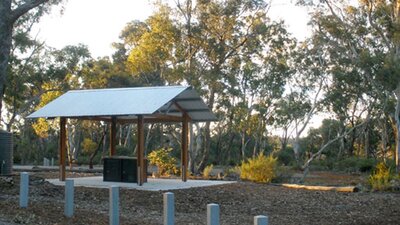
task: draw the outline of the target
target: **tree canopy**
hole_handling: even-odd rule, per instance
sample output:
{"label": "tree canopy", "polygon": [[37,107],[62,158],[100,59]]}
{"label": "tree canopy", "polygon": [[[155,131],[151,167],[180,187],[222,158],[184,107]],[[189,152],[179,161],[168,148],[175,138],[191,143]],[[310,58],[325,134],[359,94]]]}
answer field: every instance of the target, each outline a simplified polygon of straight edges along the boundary
{"label": "tree canopy", "polygon": [[[86,45],[67,46],[62,49],[54,49],[29,35],[30,25],[61,1],[2,1],[0,8],[0,29],[9,32],[7,38],[1,31],[0,88],[4,93],[2,100],[4,111],[2,121],[7,130],[17,132],[19,136],[17,153],[29,144],[47,154],[53,154],[57,141],[56,136],[58,128],[45,120],[27,121],[22,119],[29,113],[70,89],[166,85],[184,84],[193,86],[203,97],[219,118],[218,123],[193,123],[190,158],[190,168],[193,172],[203,170],[207,164],[236,164],[250,157],[267,152],[283,158],[288,151],[297,164],[307,163],[318,155],[325,154],[336,159],[355,156],[394,159],[399,167],[400,141],[400,3],[396,1],[382,1],[364,0],[357,3],[344,1],[297,1],[301,5],[306,5],[310,8],[312,35],[304,41],[298,41],[287,30],[284,21],[274,21],[269,16],[269,2],[248,0],[177,0],[173,6],[157,3],[155,12],[144,21],[130,21],[121,31],[120,38],[113,43],[115,51],[112,57],[92,58]],[[84,157],[107,145],[108,140],[103,138],[108,126],[95,121],[85,122],[71,120],[68,124],[68,141],[72,159],[76,159],[80,154]],[[146,143],[147,148],[158,149],[166,145],[174,149],[178,148],[180,138],[177,125],[149,125],[146,129],[147,134]],[[135,148],[134,126],[120,124],[118,142],[122,152],[132,152]],[[322,126],[312,128],[312,122],[319,117]],[[4,18],[2,11],[14,16]]]}

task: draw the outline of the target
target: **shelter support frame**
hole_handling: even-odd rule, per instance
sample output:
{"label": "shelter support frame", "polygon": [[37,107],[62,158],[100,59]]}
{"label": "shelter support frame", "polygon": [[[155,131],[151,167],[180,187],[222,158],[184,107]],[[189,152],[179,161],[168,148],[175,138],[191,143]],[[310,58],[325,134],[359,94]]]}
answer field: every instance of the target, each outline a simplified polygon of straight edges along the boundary
{"label": "shelter support frame", "polygon": [[60,117],[60,127],[59,146],[59,180],[61,181],[65,181],[66,177],[66,133],[66,118],[62,117]]}
{"label": "shelter support frame", "polygon": [[[182,123],[181,144],[181,177],[182,181],[186,182],[188,177],[187,173],[188,169],[188,157],[189,135],[189,123],[191,122],[191,118],[189,116],[186,112],[182,112],[182,117],[178,119],[177,117],[167,117],[169,118],[158,117],[159,120],[156,119],[152,120],[146,120],[143,115],[138,115],[136,120],[129,122],[136,122],[137,124],[138,150],[137,148],[138,185],[142,185],[146,180],[146,176],[147,176],[145,167],[144,146],[145,139],[144,130],[144,124],[147,123],[170,122],[176,122],[178,121]],[[66,117],[60,117],[60,126],[59,149],[59,181],[65,181],[66,177],[66,155],[67,151],[66,146]],[[129,121],[124,120],[118,121],[117,117],[112,117],[111,120],[104,120],[110,122],[111,122],[110,137],[110,156],[114,156],[116,153],[116,123],[125,123]],[[94,119],[92,118],[80,118],[83,119]]]}
{"label": "shelter support frame", "polygon": [[182,181],[186,182],[187,181],[188,161],[188,155],[189,135],[189,117],[186,112],[183,115],[182,129],[181,154],[181,175]]}

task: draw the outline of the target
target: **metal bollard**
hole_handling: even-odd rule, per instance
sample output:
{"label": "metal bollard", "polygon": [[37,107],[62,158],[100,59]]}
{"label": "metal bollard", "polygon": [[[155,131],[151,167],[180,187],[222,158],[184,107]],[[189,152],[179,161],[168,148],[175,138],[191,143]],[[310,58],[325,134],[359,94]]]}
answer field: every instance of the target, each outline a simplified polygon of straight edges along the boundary
{"label": "metal bollard", "polygon": [[67,179],[65,182],[65,200],[64,215],[67,217],[72,217],[74,212],[74,180]]}
{"label": "metal bollard", "polygon": [[109,224],[112,225],[119,225],[119,187],[114,185],[110,187],[110,197],[109,202],[110,200],[109,206],[110,204],[109,213]]}
{"label": "metal bollard", "polygon": [[28,207],[28,203],[29,185],[29,175],[27,172],[23,172],[19,175],[21,176],[20,185],[20,195],[19,204],[21,208],[26,208]]}
{"label": "metal bollard", "polygon": [[268,218],[267,216],[259,215],[257,216],[255,216],[254,219],[254,225],[268,225]]}
{"label": "metal bollard", "polygon": [[219,205],[217,204],[208,204],[207,207],[207,225],[220,225],[219,216]]}
{"label": "metal bollard", "polygon": [[175,220],[174,215],[174,194],[170,192],[168,192],[163,194],[164,213],[164,225],[174,225]]}

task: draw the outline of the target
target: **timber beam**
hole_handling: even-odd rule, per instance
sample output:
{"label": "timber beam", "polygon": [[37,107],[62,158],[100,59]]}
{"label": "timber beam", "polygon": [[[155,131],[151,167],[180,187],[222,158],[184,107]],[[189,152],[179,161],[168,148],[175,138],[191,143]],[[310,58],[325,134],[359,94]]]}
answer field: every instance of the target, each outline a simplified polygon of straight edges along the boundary
{"label": "timber beam", "polygon": [[65,181],[66,177],[66,118],[62,117],[60,117],[60,125],[59,144],[59,180],[61,181]]}

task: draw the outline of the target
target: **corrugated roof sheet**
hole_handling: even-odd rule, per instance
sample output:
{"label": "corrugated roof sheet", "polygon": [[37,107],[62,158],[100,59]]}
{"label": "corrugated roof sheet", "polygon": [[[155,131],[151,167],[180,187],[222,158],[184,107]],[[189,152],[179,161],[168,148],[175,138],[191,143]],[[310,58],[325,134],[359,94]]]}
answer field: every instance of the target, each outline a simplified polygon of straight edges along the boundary
{"label": "corrugated roof sheet", "polygon": [[[152,118],[156,115],[183,116],[179,108],[185,110],[193,122],[212,121],[217,119],[195,90],[190,87],[184,86],[163,86],[159,87],[122,88],[106,89],[76,90],[69,91],[62,95],[27,117],[28,118],[45,118],[66,117],[70,118],[89,117],[100,117],[105,118],[115,116],[119,118],[130,119],[135,119],[138,115],[142,115],[146,118]],[[173,103],[177,103],[178,107]]]}

